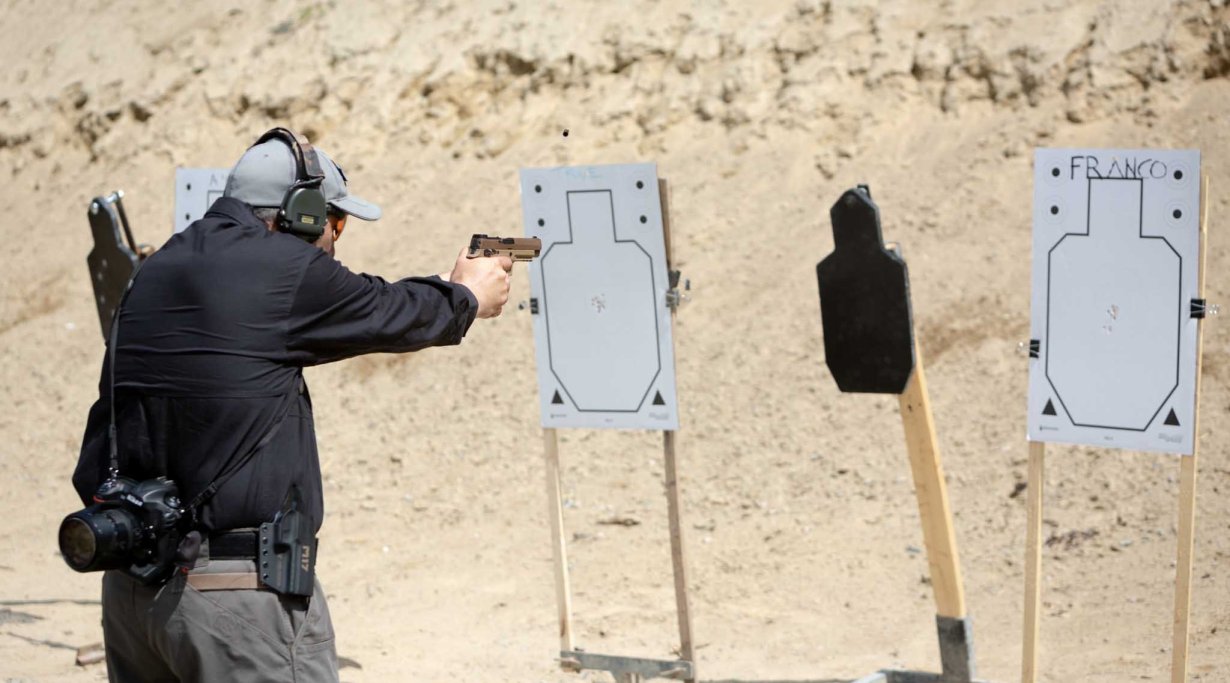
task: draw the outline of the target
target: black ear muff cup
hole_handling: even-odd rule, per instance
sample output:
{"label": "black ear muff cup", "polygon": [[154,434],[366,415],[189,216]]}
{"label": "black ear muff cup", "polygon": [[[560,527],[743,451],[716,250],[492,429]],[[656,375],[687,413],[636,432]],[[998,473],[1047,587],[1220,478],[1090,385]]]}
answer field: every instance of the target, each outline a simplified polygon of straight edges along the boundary
{"label": "black ear muff cup", "polygon": [[314,242],[322,236],[327,222],[327,205],[323,193],[319,187],[299,187],[289,191],[284,200],[280,215],[283,230],[305,241]]}

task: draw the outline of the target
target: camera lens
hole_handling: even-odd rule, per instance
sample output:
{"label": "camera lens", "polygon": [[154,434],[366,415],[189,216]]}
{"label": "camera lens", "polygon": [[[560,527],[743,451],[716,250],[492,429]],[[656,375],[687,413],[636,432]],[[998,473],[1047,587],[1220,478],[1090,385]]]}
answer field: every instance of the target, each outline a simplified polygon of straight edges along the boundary
{"label": "camera lens", "polygon": [[62,522],[59,532],[59,545],[61,553],[69,566],[78,571],[87,571],[96,553],[97,547],[94,533],[87,523],[74,516],[69,516]]}
{"label": "camera lens", "polygon": [[68,565],[76,571],[83,572],[124,568],[133,562],[132,554],[140,528],[139,521],[131,514],[121,509],[91,506],[65,518],[60,527],[58,536],[60,551]]}

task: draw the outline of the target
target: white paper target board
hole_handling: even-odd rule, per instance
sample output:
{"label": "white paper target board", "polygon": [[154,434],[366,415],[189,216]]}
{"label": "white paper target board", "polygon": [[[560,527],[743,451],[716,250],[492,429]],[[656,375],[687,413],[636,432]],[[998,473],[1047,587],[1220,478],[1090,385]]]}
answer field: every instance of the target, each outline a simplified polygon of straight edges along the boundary
{"label": "white paper target board", "polygon": [[208,208],[223,194],[230,168],[184,168],[176,168],[175,181],[175,200],[174,233],[182,232],[189,224],[203,217]]}
{"label": "white paper target board", "polygon": [[1200,179],[1200,155],[1198,150],[1039,149],[1035,150],[1028,439],[1180,454],[1193,453],[1196,378],[1197,320],[1191,316],[1192,299],[1198,298]]}
{"label": "white paper target board", "polygon": [[520,170],[520,183],[525,234],[542,239],[542,253],[530,266],[531,299],[542,423],[544,427],[614,428],[670,430],[679,429],[670,310],[666,303],[669,288],[660,197],[654,163]]}

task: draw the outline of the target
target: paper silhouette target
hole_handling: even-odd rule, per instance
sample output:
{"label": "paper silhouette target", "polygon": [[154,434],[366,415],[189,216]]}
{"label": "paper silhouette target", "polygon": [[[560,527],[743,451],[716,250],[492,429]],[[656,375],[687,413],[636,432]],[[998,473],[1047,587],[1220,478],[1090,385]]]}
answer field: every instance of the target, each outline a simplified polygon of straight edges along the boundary
{"label": "paper silhouette target", "polygon": [[531,266],[531,312],[533,316],[542,423],[546,427],[678,429],[670,310],[667,305],[668,279],[661,207],[655,164],[523,169],[520,178],[525,234],[542,239],[542,254]]}
{"label": "paper silhouette target", "polygon": [[1199,151],[1038,149],[1035,154],[1035,175],[1028,433],[1030,439],[1184,454],[1192,453],[1195,401],[1197,320],[1191,316],[1192,300],[1198,298],[1200,162]]}
{"label": "paper silhouette target", "polygon": [[178,233],[186,229],[189,224],[203,217],[210,206],[223,195],[230,168],[187,168],[181,167],[176,169],[175,178],[175,203],[174,232]]}

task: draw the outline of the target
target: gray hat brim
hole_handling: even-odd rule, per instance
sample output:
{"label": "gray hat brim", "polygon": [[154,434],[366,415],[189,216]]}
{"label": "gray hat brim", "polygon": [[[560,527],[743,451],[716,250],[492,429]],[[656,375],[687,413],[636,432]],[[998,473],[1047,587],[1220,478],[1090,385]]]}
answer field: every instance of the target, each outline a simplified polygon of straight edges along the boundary
{"label": "gray hat brim", "polygon": [[330,205],[339,210],[365,221],[375,221],[382,217],[382,211],[380,207],[354,195],[348,195],[337,200],[329,202]]}

